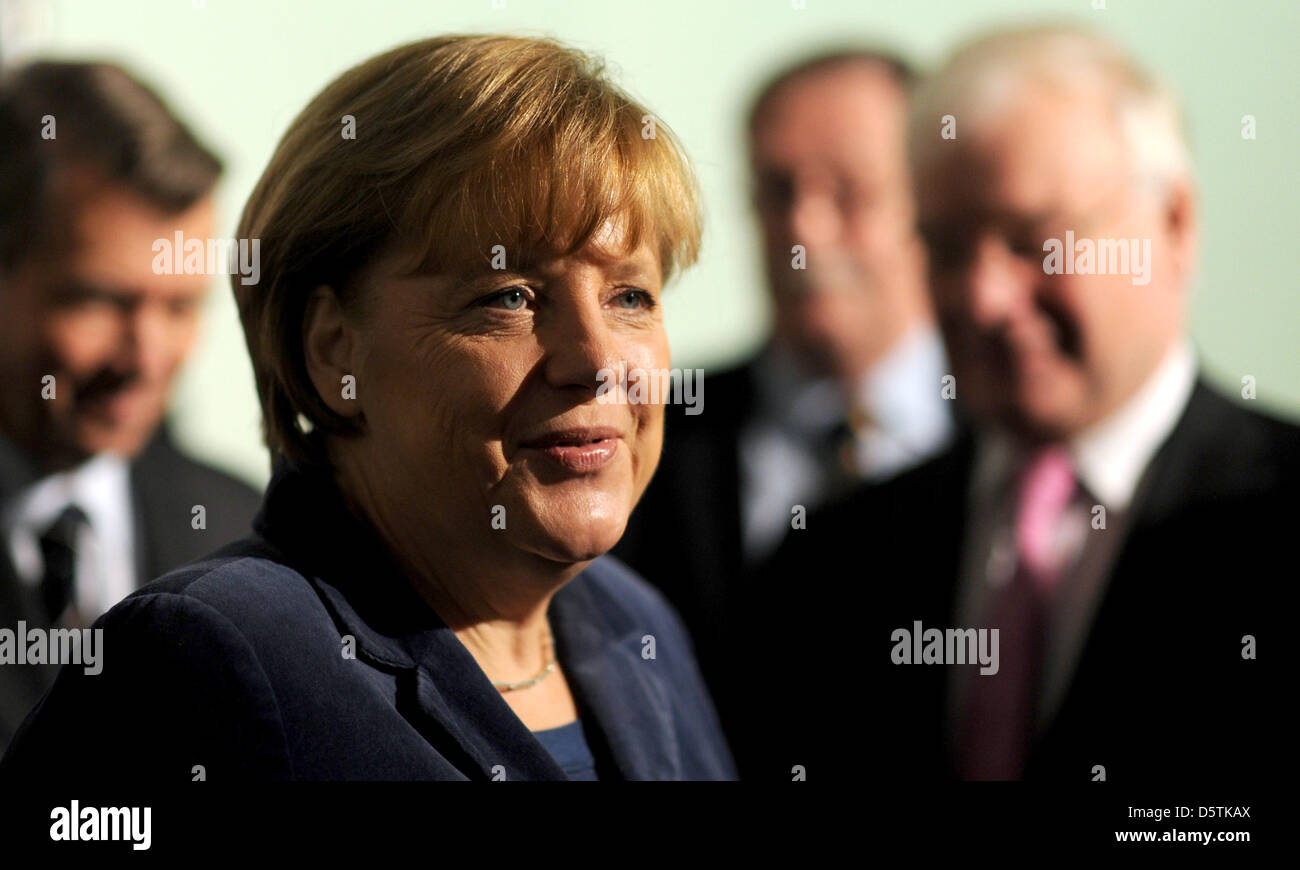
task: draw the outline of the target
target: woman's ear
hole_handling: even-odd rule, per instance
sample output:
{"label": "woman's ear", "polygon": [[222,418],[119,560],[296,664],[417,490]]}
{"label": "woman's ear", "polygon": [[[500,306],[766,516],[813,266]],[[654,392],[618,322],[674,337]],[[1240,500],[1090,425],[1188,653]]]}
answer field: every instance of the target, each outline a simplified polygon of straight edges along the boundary
{"label": "woman's ear", "polygon": [[356,345],[355,327],[349,322],[334,290],[327,285],[320,285],[313,290],[307,301],[304,313],[302,337],[306,368],[318,395],[329,408],[341,416],[351,418],[361,416],[362,410],[357,395],[357,387],[354,364]]}

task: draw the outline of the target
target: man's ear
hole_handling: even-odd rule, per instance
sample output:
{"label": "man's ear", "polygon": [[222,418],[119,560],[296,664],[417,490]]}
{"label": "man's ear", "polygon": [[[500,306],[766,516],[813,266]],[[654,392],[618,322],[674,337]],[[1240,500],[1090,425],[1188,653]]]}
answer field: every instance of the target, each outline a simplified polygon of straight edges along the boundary
{"label": "man's ear", "polygon": [[[1199,244],[1197,201],[1191,182],[1184,179],[1173,183],[1165,196],[1163,217],[1170,247],[1171,260],[1178,271],[1189,278],[1195,269]],[[1182,284],[1189,284],[1186,277]]]}
{"label": "man's ear", "polygon": [[349,322],[334,290],[327,285],[320,285],[313,290],[307,301],[304,313],[302,334],[304,358],[309,376],[318,394],[326,405],[342,417],[352,418],[361,416],[362,410],[358,397],[354,363],[356,344],[355,327]]}

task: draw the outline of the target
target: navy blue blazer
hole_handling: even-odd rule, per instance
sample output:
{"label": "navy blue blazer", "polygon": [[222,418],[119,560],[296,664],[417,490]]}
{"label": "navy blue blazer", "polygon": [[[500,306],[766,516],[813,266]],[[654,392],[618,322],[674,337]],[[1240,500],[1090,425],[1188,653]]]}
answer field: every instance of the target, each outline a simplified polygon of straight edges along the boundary
{"label": "navy blue blazer", "polygon": [[[371,527],[350,515],[328,475],[283,469],[273,478],[251,536],[167,575],[125,599],[94,624],[103,630],[102,674],[88,676],[81,667],[64,667],[54,686],[24,723],[0,765],[0,779],[137,780],[365,780],[564,780],[566,775],[508,705],[454,634],[403,578]],[[602,778],[637,780],[734,780],[734,766],[681,621],[662,596],[614,558],[602,557],[555,594],[549,612],[557,656],[569,680]],[[655,656],[642,657],[652,636]]]}

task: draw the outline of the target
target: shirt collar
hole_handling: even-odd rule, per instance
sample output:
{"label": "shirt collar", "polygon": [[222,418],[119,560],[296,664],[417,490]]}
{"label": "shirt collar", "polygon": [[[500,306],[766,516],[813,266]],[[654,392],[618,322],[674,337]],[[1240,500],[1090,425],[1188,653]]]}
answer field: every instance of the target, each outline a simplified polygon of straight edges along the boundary
{"label": "shirt collar", "polygon": [[103,529],[113,525],[113,518],[120,514],[125,505],[129,506],[129,471],[126,461],[115,453],[105,452],[90,458],[75,468],[45,476],[25,488],[14,496],[6,512],[9,523],[40,530],[52,523],[68,505],[75,504],[85,513],[92,528]]}
{"label": "shirt collar", "polygon": [[877,424],[886,431],[901,433],[929,429],[936,421],[946,422],[946,410],[942,401],[935,401],[946,362],[946,354],[937,330],[928,325],[918,325],[909,330],[869,371],[862,380],[858,395],[859,403],[868,410]]}
{"label": "shirt collar", "polygon": [[[1069,440],[1066,445],[1080,483],[1109,510],[1124,510],[1130,505],[1143,473],[1182,415],[1195,385],[1195,356],[1189,342],[1183,339],[1174,344],[1140,388],[1114,412]],[[975,492],[989,494],[996,486],[1009,484],[1009,472],[1018,461],[1018,448],[1007,434],[999,430],[988,430],[980,441],[973,485]]]}
{"label": "shirt collar", "polygon": [[1113,510],[1123,510],[1128,507],[1143,473],[1159,448],[1172,432],[1188,402],[1195,383],[1195,360],[1190,346],[1184,339],[1174,345],[1144,384],[1118,409],[1071,440],[1068,447],[1080,480],[1104,505]]}

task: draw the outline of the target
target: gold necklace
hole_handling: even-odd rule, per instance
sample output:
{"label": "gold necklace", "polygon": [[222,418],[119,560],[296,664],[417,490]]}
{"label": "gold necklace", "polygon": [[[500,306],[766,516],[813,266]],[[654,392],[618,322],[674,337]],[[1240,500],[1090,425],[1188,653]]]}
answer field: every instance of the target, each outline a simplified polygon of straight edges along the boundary
{"label": "gold necklace", "polygon": [[513,683],[492,681],[492,685],[503,692],[507,692],[530,687],[539,683],[555,669],[556,663],[550,652],[553,646],[553,641],[548,620],[547,627],[547,635],[543,642],[543,651],[544,657],[548,662],[544,668],[534,677],[520,682]]}

